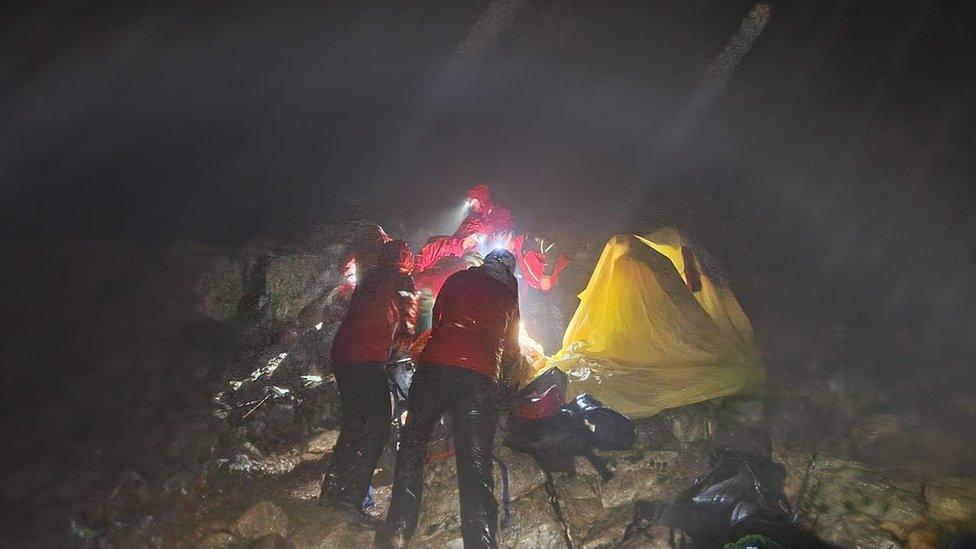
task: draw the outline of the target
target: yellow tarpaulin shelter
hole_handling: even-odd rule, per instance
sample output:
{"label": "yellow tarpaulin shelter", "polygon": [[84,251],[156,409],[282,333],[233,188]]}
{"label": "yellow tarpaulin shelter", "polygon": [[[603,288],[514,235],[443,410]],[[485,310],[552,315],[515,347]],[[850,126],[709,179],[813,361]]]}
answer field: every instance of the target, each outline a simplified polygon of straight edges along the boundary
{"label": "yellow tarpaulin shelter", "polygon": [[617,235],[608,242],[584,291],[579,295],[580,303],[564,335],[562,349],[553,356],[536,361],[533,374],[553,365],[569,374],[571,395],[589,392],[608,405],[633,417],[650,416],[665,409],[760,389],[766,374],[753,341],[752,326],[730,289],[705,267],[689,242],[675,230],[665,229],[647,236]]}

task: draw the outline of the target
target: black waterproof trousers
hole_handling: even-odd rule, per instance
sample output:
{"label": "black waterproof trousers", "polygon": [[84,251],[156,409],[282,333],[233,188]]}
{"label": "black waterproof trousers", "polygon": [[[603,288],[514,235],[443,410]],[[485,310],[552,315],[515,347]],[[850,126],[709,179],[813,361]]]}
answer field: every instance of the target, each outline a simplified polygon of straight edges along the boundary
{"label": "black waterproof trousers", "polygon": [[490,377],[465,368],[421,364],[413,378],[408,403],[408,417],[402,430],[391,503],[386,525],[387,533],[397,532],[408,538],[416,531],[423,487],[423,468],[432,431],[443,413],[451,416],[460,496],[460,513],[463,542],[466,549],[496,547],[497,505],[493,492],[492,447],[496,423],[495,397],[497,382]]}
{"label": "black waterproof trousers", "polygon": [[338,391],[340,396],[342,417],[339,437],[322,488],[321,499],[327,503],[346,505],[361,511],[371,483],[374,471],[389,437],[391,426],[391,394],[382,363],[339,365],[334,368]]}

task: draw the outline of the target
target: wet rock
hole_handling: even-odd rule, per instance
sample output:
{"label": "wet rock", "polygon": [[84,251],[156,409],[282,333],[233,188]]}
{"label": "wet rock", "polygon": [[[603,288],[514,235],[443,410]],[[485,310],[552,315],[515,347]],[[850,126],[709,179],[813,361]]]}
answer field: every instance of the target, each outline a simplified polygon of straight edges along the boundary
{"label": "wet rock", "polygon": [[512,502],[512,509],[513,517],[508,527],[499,534],[499,541],[502,546],[517,548],[559,547],[564,545],[563,528],[556,517],[544,488],[537,487],[524,496]]}
{"label": "wet rock", "polygon": [[[509,526],[500,536],[503,545],[525,547],[536,546],[532,540],[541,540],[550,534],[547,525],[555,520],[542,486],[546,478],[531,457],[500,446],[495,455],[504,462],[509,472],[509,488],[511,519]],[[459,514],[459,504],[455,463],[452,458],[428,466],[421,512],[416,537],[415,546],[439,547],[461,545]],[[501,521],[503,489],[500,468],[495,466],[495,494],[499,504],[499,512]],[[389,505],[382,500],[386,495],[381,487],[373,494],[378,506]],[[560,544],[562,539],[561,526],[556,531]],[[537,498],[540,491],[544,500],[542,505]]]}
{"label": "wet rock", "polygon": [[[428,464],[425,476],[425,484],[417,533],[424,542],[432,547],[444,546],[453,541],[460,541],[459,500],[454,459],[448,459],[432,464]],[[500,493],[498,489],[500,483],[496,474],[496,495]]]}
{"label": "wet rock", "polygon": [[665,416],[670,420],[671,431],[674,438],[683,443],[693,443],[707,440],[714,434],[715,426],[711,403],[708,402],[669,410],[665,412]]}
{"label": "wet rock", "polygon": [[267,500],[263,500],[256,503],[238,517],[232,527],[232,532],[244,539],[253,539],[272,534],[286,535],[288,531],[289,518],[279,506]]}
{"label": "wet rock", "polygon": [[[495,454],[497,459],[504,463],[508,471],[510,499],[518,499],[536,487],[542,485],[545,481],[545,475],[533,458],[526,454],[513,451],[503,446],[496,450]],[[495,468],[496,486],[496,494],[501,497],[501,471],[497,464]]]}
{"label": "wet rock", "polygon": [[205,536],[198,542],[194,545],[202,549],[219,549],[233,547],[239,541],[234,535],[228,532],[220,531],[222,532],[214,532]]}
{"label": "wet rock", "polygon": [[778,437],[773,438],[772,460],[784,466],[785,474],[783,491],[789,502],[796,502],[801,495],[808,472],[814,459],[814,453],[801,447],[783,445]]}
{"label": "wet rock", "polygon": [[162,489],[162,494],[167,497],[172,496],[186,496],[206,481],[206,475],[195,469],[184,470],[172,475],[163,482]]}
{"label": "wet rock", "polygon": [[938,549],[946,546],[946,543],[941,533],[935,530],[927,529],[921,529],[910,532],[906,538],[904,544],[905,549]]}
{"label": "wet rock", "polygon": [[845,547],[850,547],[860,549],[900,549],[904,547],[897,536],[883,529],[874,522],[863,520],[833,520],[816,527],[816,534],[823,540]]}
{"label": "wet rock", "polygon": [[223,256],[214,256],[201,270],[195,283],[194,288],[199,297],[198,304],[198,310],[208,318],[218,321],[228,321],[236,316],[246,291],[245,265],[239,260]]}
{"label": "wet rock", "polygon": [[675,451],[647,451],[639,449],[627,452],[618,452],[611,455],[611,467],[616,476],[607,483],[600,485],[600,496],[604,507],[609,508],[631,504],[638,499],[657,501],[667,501],[681,490],[691,485],[695,478],[708,470],[707,461],[703,454],[690,451],[679,453]]}
{"label": "wet rock", "polygon": [[925,499],[928,504],[931,516],[938,522],[946,524],[953,524],[965,529],[976,529],[976,478],[967,478],[958,477],[941,479],[925,486]]}
{"label": "wet rock", "polygon": [[279,476],[293,471],[297,465],[303,462],[303,454],[295,449],[291,449],[278,453],[265,454],[252,448],[250,454],[238,454],[233,459],[221,461],[219,464],[228,472],[234,475],[256,475]]}
{"label": "wet rock", "polygon": [[921,494],[897,487],[891,482],[859,462],[831,457],[820,457],[811,465],[807,489],[798,505],[805,521],[815,525],[817,534],[827,541],[870,547],[886,547],[902,539],[925,522],[925,504]]}
{"label": "wet rock", "polygon": [[268,534],[270,535],[263,536],[254,540],[245,547],[248,549],[293,549],[293,543],[281,535],[279,534]]}
{"label": "wet rock", "polygon": [[763,401],[756,399],[736,398],[732,398],[723,402],[719,413],[723,419],[737,423],[744,426],[755,427],[762,426],[765,421],[765,407]]}
{"label": "wet rock", "polygon": [[[600,480],[597,476],[581,475],[560,475],[554,483],[569,529],[574,539],[581,540],[586,539],[595,525],[602,523],[613,510],[605,508],[600,497]],[[583,470],[583,464],[577,464],[577,471]]]}
{"label": "wet rock", "polygon": [[333,274],[327,259],[318,255],[294,254],[268,257],[264,266],[261,293],[257,303],[264,316],[276,322],[282,322],[296,316],[325,290],[327,280]]}
{"label": "wet rock", "polygon": [[148,482],[138,473],[131,470],[126,470],[117,482],[112,492],[110,497],[112,501],[118,508],[126,510],[133,510],[145,507],[150,501],[152,497],[152,491]]}
{"label": "wet rock", "polygon": [[296,549],[328,549],[342,547],[363,548],[372,547],[375,530],[352,523],[340,513],[325,507],[320,506],[316,503],[304,503],[300,506],[290,508],[295,519],[291,528],[292,534],[288,539]]}
{"label": "wet rock", "polygon": [[335,430],[327,430],[317,434],[306,444],[305,453],[308,457],[307,459],[319,459],[325,454],[332,451],[338,439],[339,431]]}
{"label": "wet rock", "polygon": [[587,531],[587,537],[582,538],[582,549],[594,549],[612,547],[617,547],[623,539],[627,527],[633,519],[634,511],[630,506],[625,506],[607,511],[603,518],[594,522]]}
{"label": "wet rock", "polygon": [[644,527],[638,532],[633,535],[616,546],[620,549],[676,549],[689,546],[689,539],[682,531],[657,524],[653,524]]}

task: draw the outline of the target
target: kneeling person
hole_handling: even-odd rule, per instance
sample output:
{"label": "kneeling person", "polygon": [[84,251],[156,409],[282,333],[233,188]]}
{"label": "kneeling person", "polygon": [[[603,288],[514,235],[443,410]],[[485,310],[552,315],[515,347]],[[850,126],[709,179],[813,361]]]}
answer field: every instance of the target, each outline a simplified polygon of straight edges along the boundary
{"label": "kneeling person", "polygon": [[411,386],[406,423],[402,431],[390,509],[385,526],[377,536],[378,545],[404,546],[417,527],[423,481],[423,466],[432,430],[443,413],[451,415],[458,475],[462,537],[466,548],[496,547],[497,503],[493,495],[492,446],[496,423],[495,398],[500,378],[506,378],[520,361],[518,289],[514,273],[516,258],[505,249],[489,253],[482,266],[459,272],[448,278],[435,301],[431,336],[421,355]]}
{"label": "kneeling person", "polygon": [[333,368],[341,401],[342,418],[339,437],[322,487],[321,501],[361,513],[375,469],[389,436],[391,424],[391,396],[384,369],[393,348],[409,339],[413,334],[417,312],[416,291],[410,274],[413,263],[412,251],[404,241],[395,240],[383,244],[376,266],[365,274],[353,293],[347,313],[335,337],[331,353]]}

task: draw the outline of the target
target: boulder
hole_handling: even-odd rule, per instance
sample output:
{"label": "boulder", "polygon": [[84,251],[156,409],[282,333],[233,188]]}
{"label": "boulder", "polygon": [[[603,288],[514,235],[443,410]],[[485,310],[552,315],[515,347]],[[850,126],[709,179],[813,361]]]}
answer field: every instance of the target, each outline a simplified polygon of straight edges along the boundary
{"label": "boulder", "polygon": [[626,452],[617,452],[611,455],[611,467],[616,476],[606,484],[600,484],[600,497],[604,507],[609,508],[632,504],[638,499],[654,501],[667,501],[692,484],[696,478],[708,470],[706,455],[702,453],[690,450],[681,453],[674,451],[652,451],[638,449]]}
{"label": "boulder", "polygon": [[513,515],[508,527],[500,532],[499,540],[501,546],[512,548],[564,547],[564,540],[563,527],[557,519],[544,487],[537,487],[522,497],[512,502],[511,506]]}
{"label": "boulder", "polygon": [[670,421],[671,431],[674,438],[683,443],[692,443],[704,441],[710,438],[715,430],[715,422],[712,411],[712,402],[707,402],[669,410],[664,413]]}
{"label": "boulder", "polygon": [[247,544],[247,549],[293,549],[294,547],[293,543],[281,535],[279,534],[269,534],[256,539]]}
{"label": "boulder", "polygon": [[628,505],[607,511],[602,518],[596,521],[589,527],[586,537],[581,540],[582,549],[593,549],[611,547],[617,547],[623,539],[627,526],[632,522],[634,515],[634,509]]}
{"label": "boulder", "polygon": [[869,547],[887,547],[897,543],[911,532],[926,522],[925,503],[921,494],[896,486],[890,481],[860,462],[834,457],[820,457],[815,460],[810,469],[807,488],[797,505],[805,522],[814,525],[816,534],[830,542]]}
{"label": "boulder", "polygon": [[931,516],[939,523],[956,525],[965,529],[976,529],[976,478],[968,477],[955,477],[937,480],[925,486],[924,494]]}
{"label": "boulder", "polygon": [[227,321],[233,319],[237,314],[246,290],[246,280],[245,265],[239,259],[223,256],[211,256],[209,261],[201,267],[194,285],[194,289],[198,297],[197,305],[198,311],[208,318],[218,321]]}
{"label": "boulder", "polygon": [[[533,458],[526,454],[514,451],[505,446],[496,447],[495,457],[504,464],[508,471],[509,483],[509,496],[511,500],[518,499],[536,487],[542,485],[545,481],[545,475]],[[502,494],[502,481],[500,468],[496,463],[495,470],[495,492],[500,502]]]}
{"label": "boulder", "polygon": [[292,534],[288,539],[296,549],[328,549],[340,547],[356,547],[363,548],[372,547],[375,530],[352,523],[338,512],[311,502],[304,502],[294,508],[292,514],[295,518],[291,526]]}
{"label": "boulder", "polygon": [[248,539],[253,539],[273,534],[287,535],[288,530],[289,518],[279,506],[267,500],[263,500],[256,503],[239,516],[232,526],[232,532],[241,538]]}
{"label": "boulder", "polygon": [[233,534],[223,531],[211,533],[203,537],[195,546],[201,549],[220,549],[233,547],[238,543],[238,539]]}
{"label": "boulder", "polygon": [[325,454],[332,451],[338,439],[339,434],[339,430],[326,430],[317,434],[306,443],[305,454],[306,459],[319,459]]}
{"label": "boulder", "polygon": [[904,543],[905,549],[939,549],[946,546],[946,543],[941,532],[931,529],[920,529],[910,532],[907,536]]}
{"label": "boulder", "polygon": [[264,263],[263,274],[257,306],[263,311],[265,316],[274,321],[281,322],[294,318],[310,303],[322,294],[326,289],[326,283],[333,273],[326,258],[317,255],[296,254],[268,257]]}

